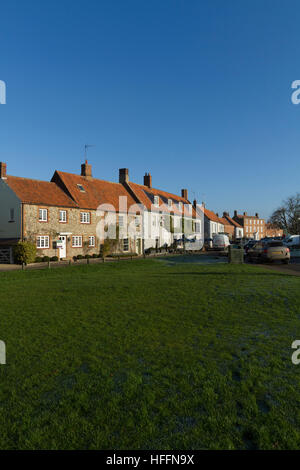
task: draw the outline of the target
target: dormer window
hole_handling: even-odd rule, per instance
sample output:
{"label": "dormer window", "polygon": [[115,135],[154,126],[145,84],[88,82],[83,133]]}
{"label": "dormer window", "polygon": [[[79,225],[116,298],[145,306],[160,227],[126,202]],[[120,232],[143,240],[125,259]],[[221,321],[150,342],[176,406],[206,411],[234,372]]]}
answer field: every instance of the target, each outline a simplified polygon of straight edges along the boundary
{"label": "dormer window", "polygon": [[172,206],[172,199],[168,199],[168,207],[171,208]]}
{"label": "dormer window", "polygon": [[155,195],[154,198],[154,204],[155,206],[159,206],[159,197]]}
{"label": "dormer window", "polygon": [[82,192],[86,192],[85,191],[84,187],[80,184],[77,184],[78,189]]}

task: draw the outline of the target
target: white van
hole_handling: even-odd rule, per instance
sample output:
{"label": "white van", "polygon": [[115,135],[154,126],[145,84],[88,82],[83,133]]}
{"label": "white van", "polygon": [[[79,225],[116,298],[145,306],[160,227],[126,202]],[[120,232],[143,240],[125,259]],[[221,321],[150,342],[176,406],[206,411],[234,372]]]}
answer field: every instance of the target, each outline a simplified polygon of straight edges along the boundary
{"label": "white van", "polygon": [[294,247],[299,246],[300,248],[300,235],[292,235],[285,239],[284,242],[285,246],[290,247]]}
{"label": "white van", "polygon": [[212,243],[214,249],[226,250],[230,244],[228,235],[222,234],[217,234],[219,235],[215,235],[214,234]]}

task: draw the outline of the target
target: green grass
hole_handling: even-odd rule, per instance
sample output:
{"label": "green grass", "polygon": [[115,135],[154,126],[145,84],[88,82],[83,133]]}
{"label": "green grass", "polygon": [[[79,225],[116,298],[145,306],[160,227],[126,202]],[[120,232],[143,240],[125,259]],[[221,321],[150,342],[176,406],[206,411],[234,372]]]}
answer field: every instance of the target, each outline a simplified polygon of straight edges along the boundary
{"label": "green grass", "polygon": [[0,449],[294,449],[300,447],[300,368],[291,363],[291,342],[300,338],[300,278],[277,273],[254,266],[178,264],[170,265],[158,260],[135,260],[122,262],[38,271],[20,271],[0,274],[1,292],[1,317],[0,339],[6,342],[8,364],[0,366]]}

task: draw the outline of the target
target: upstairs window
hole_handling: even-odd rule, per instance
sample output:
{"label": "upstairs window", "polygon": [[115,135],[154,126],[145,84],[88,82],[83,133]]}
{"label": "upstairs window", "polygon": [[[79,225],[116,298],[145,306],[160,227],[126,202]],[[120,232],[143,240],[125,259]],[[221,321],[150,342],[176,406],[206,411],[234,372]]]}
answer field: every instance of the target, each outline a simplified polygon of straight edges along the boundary
{"label": "upstairs window", "polygon": [[124,216],[120,215],[119,216],[119,226],[120,228],[124,227]]}
{"label": "upstairs window", "polygon": [[154,198],[154,204],[155,206],[159,206],[159,197],[155,195]]}
{"label": "upstairs window", "polygon": [[39,221],[46,222],[47,222],[48,218],[48,210],[46,209],[39,209]]}
{"label": "upstairs window", "polygon": [[172,206],[172,199],[168,199],[168,207],[171,208]]}
{"label": "upstairs window", "polygon": [[90,222],[90,213],[88,212],[81,212],[80,215],[80,222],[82,223],[89,224]]}
{"label": "upstairs window", "polygon": [[59,213],[59,222],[62,223],[66,223],[67,221],[67,211],[65,210],[60,210]]}

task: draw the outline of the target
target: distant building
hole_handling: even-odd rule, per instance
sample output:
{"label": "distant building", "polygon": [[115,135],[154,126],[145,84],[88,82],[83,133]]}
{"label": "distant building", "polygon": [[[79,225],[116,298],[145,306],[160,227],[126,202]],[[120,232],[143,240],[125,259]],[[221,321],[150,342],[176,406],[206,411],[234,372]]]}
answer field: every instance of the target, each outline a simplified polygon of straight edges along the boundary
{"label": "distant building", "polygon": [[270,223],[266,223],[265,226],[265,236],[268,237],[282,237],[284,233],[283,231],[284,230],[279,228],[275,225]]}
{"label": "distant building", "polygon": [[265,237],[265,223],[264,219],[260,218],[257,212],[254,216],[248,215],[246,211],[240,216],[235,209],[233,219],[243,228],[244,238],[251,238],[256,240],[260,240],[260,239]]}

